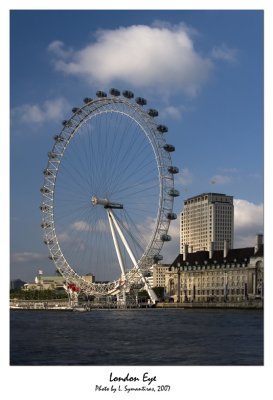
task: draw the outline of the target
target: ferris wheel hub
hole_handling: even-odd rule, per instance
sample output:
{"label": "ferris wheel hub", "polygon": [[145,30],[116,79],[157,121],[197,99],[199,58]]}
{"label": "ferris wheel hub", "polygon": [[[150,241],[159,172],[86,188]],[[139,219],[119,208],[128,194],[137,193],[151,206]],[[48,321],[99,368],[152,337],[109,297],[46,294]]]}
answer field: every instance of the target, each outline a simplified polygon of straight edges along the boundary
{"label": "ferris wheel hub", "polygon": [[112,202],[109,200],[105,198],[100,198],[96,196],[92,196],[91,200],[91,204],[92,202],[93,206],[100,205],[104,206],[104,208],[117,209],[123,209],[123,204],[119,203]]}

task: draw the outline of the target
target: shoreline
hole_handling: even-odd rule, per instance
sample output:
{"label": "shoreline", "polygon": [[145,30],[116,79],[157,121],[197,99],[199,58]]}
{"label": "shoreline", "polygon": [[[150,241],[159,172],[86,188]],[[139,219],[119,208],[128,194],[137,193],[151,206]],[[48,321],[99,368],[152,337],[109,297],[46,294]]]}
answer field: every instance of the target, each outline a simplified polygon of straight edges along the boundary
{"label": "shoreline", "polygon": [[47,303],[49,302],[38,302],[32,301],[28,303],[24,302],[21,303],[17,301],[16,304],[10,304],[10,310],[15,311],[65,311],[84,312],[98,310],[139,310],[156,309],[160,310],[167,309],[177,309],[181,310],[192,309],[228,309],[263,310],[263,300],[257,300],[255,301],[244,302],[208,303],[158,303],[154,305],[138,306],[118,307],[103,305],[99,305],[84,307],[84,305],[80,305],[79,307],[71,307],[70,305],[61,303],[54,302],[54,306]]}

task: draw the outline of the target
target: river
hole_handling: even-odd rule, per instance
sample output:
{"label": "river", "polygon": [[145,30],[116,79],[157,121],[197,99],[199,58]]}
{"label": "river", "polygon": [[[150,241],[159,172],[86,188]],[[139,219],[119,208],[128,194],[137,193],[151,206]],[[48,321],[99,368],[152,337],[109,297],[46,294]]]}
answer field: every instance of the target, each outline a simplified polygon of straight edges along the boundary
{"label": "river", "polygon": [[33,311],[23,310],[10,312],[10,365],[107,365],[111,366],[126,365],[182,366],[221,365],[263,365],[263,310],[242,310],[180,309],[155,309],[122,310],[93,310],[89,312],[45,311]]}

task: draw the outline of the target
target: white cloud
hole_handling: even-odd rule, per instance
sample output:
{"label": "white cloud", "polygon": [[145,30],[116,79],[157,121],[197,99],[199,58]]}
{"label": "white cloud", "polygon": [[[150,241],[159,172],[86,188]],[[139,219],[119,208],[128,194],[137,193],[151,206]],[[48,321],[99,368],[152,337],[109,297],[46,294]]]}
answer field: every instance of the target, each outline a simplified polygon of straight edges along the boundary
{"label": "white cloud", "polygon": [[172,27],[162,24],[155,26],[134,25],[127,27],[121,27],[115,30],[99,30],[96,34],[96,41],[79,50],[66,49],[65,45],[59,41],[52,42],[49,46],[49,50],[55,59],[54,63],[56,70],[81,77],[92,83],[107,85],[113,81],[119,80],[133,86],[154,88],[162,91],[181,90],[193,96],[207,80],[213,65],[211,60],[200,55],[194,48],[194,44],[189,30],[183,24]]}
{"label": "white cloud", "polygon": [[219,60],[222,60],[230,63],[234,63],[236,61],[237,55],[237,50],[235,49],[230,48],[224,43],[223,43],[219,46],[215,46],[212,51],[212,58]]}
{"label": "white cloud", "polygon": [[234,247],[253,247],[255,243],[255,236],[259,233],[263,233],[263,204],[256,204],[249,202],[245,200],[238,199],[234,199],[234,231],[235,240]]}
{"label": "white cloud", "polygon": [[70,226],[77,231],[90,231],[91,226],[87,223],[84,221],[77,221],[75,222]]}
{"label": "white cloud", "polygon": [[45,259],[45,255],[40,253],[30,252],[19,252],[11,255],[11,260],[15,262],[27,262],[32,261]]}
{"label": "white cloud", "polygon": [[182,117],[182,107],[179,107],[169,106],[164,109],[163,109],[161,113],[160,113],[163,118],[169,117],[175,120],[180,120]]}
{"label": "white cloud", "polygon": [[71,240],[70,236],[66,233],[62,232],[63,233],[58,234],[57,239],[58,237],[58,241],[63,242],[67,242],[71,241]]}
{"label": "white cloud", "polygon": [[142,239],[142,243],[146,246],[149,242],[151,240],[151,236],[155,227],[156,219],[151,217],[147,217],[145,221],[141,224],[139,224],[137,225],[137,229],[140,234]]}
{"label": "white cloud", "polygon": [[180,244],[180,217],[179,214],[177,219],[171,222],[168,234],[171,235],[172,239],[170,242],[166,242],[163,247],[161,254],[163,255],[163,263],[172,263],[175,259],[179,253]]}
{"label": "white cloud", "polygon": [[263,204],[259,204],[257,205],[248,201],[239,199],[234,199],[234,215],[236,223],[235,229],[238,228],[243,229],[255,227],[255,228],[259,228],[263,226]]}
{"label": "white cloud", "polygon": [[192,174],[188,168],[181,169],[177,177],[175,177],[175,185],[187,185],[191,183],[192,183],[193,179],[193,175]]}
{"label": "white cloud", "polygon": [[48,47],[48,51],[57,56],[58,57],[65,59],[70,57],[73,53],[73,50],[71,49],[65,49],[64,43],[61,41],[57,40],[50,43],[50,45]]}
{"label": "white cloud", "polygon": [[110,226],[108,222],[109,221],[100,220],[97,222],[97,226],[96,230],[99,232],[105,232],[109,233],[110,231]]}
{"label": "white cloud", "polygon": [[[84,221],[80,220],[81,221],[77,221],[72,224],[71,227],[77,231],[85,232],[93,230],[92,229],[92,225]],[[98,220],[94,229],[97,232],[109,232],[109,223],[106,221],[102,220]]]}
{"label": "white cloud", "polygon": [[19,121],[20,123],[29,124],[41,124],[47,121],[58,121],[62,119],[66,113],[69,108],[69,104],[66,99],[61,97],[55,99],[47,100],[40,105],[38,104],[25,104],[21,106],[17,107],[12,110],[12,114],[13,120]]}

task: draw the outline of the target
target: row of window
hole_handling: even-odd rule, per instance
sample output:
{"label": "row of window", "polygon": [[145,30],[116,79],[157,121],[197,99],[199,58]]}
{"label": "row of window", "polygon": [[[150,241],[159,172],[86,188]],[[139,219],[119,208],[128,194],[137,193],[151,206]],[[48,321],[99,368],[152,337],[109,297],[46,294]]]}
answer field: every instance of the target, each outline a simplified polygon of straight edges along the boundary
{"label": "row of window", "polygon": [[[214,264],[207,264],[205,260],[205,265],[186,265],[179,267],[178,267],[181,272],[186,272],[188,277],[189,276],[191,275],[187,272],[190,271],[205,271],[205,275],[213,274],[213,272],[208,271],[208,269],[213,270],[221,270],[214,273],[216,275],[220,273],[224,273],[222,271],[226,269],[236,268],[237,269],[245,268],[248,265],[246,264],[247,258],[242,264],[238,263],[237,262],[235,257],[234,262],[230,263],[219,264],[215,261],[214,260]],[[171,270],[172,271],[177,273],[177,268],[173,266],[172,265]],[[232,275],[236,274],[236,273],[240,272],[240,270],[234,271],[235,270],[231,271]],[[196,276],[196,273],[192,273],[192,276]]]}
{"label": "row of window", "polygon": [[245,295],[246,291],[245,288],[241,288],[243,289],[227,289],[227,291],[224,290],[226,289],[219,289],[195,290],[189,290],[186,292],[185,292],[181,294],[185,296],[200,295],[206,296],[223,295]]}
{"label": "row of window", "polygon": [[[194,288],[192,287],[196,287],[196,289],[204,287],[206,287],[210,289],[215,289],[220,288],[218,287],[224,288],[226,284],[223,281],[222,284],[216,283],[206,282],[208,283],[203,282],[202,284],[198,283],[192,284],[181,284],[181,290],[189,290]],[[238,282],[236,283],[232,282],[232,283],[228,282],[226,287],[239,289],[240,288],[244,288],[245,282]]]}
{"label": "row of window", "polygon": [[[200,277],[201,276],[197,276],[191,277],[185,278],[185,277],[181,279],[181,283],[183,283],[190,282],[188,283],[195,282],[213,282],[217,281],[218,282],[223,281],[224,283],[225,276],[221,275],[222,276],[206,276],[208,275]],[[246,279],[246,276],[245,275],[241,275],[237,274],[239,275],[231,275],[233,276],[226,275],[226,279],[230,280],[228,281],[231,282],[237,282],[241,281],[241,282]]]}

